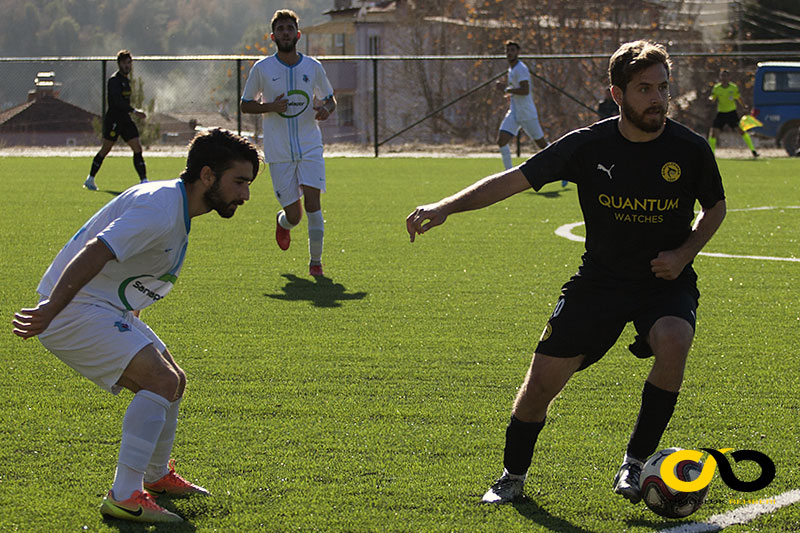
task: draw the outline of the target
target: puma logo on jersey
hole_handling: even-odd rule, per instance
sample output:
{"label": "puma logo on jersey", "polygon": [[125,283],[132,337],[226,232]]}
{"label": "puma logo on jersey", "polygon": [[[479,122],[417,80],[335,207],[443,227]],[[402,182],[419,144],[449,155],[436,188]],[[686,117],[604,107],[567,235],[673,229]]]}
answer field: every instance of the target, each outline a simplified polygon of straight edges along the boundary
{"label": "puma logo on jersey", "polygon": [[609,178],[609,179],[613,179],[611,172],[615,165],[611,165],[611,167],[607,168],[603,165],[599,163],[598,162],[597,169],[597,170],[601,170],[607,173]]}

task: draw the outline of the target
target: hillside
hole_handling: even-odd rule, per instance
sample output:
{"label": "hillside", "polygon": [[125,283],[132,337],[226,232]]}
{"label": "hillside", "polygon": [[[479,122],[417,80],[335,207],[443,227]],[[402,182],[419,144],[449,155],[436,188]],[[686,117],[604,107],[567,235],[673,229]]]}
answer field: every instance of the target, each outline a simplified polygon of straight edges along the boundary
{"label": "hillside", "polygon": [[322,13],[333,6],[333,0],[295,0],[291,2],[271,0],[255,2],[251,0],[227,0],[220,2],[209,0],[177,0],[166,2],[159,0],[76,0],[67,2],[50,0],[0,0],[0,10],[4,15],[0,20],[0,56],[40,56],[113,55],[118,49],[128,48],[136,55],[214,53],[245,53],[244,46],[262,39],[272,14],[276,9],[290,7],[300,15],[302,27],[327,20]]}

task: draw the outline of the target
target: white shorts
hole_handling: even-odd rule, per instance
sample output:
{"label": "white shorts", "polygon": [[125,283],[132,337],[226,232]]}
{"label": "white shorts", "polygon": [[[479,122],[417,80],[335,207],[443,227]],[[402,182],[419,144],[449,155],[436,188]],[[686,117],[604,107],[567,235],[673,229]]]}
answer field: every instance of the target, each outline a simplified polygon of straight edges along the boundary
{"label": "white shorts", "polygon": [[112,308],[78,302],[72,302],[57,315],[44,333],[38,336],[41,344],[63,362],[103,389],[116,394],[122,389],[117,383],[133,357],[146,346],[152,344],[162,354],[166,347],[159,337],[142,321],[130,312],[122,312]]}
{"label": "white shorts", "polygon": [[509,133],[516,137],[521,127],[531,139],[536,140],[543,138],[544,134],[538,120],[538,115],[528,120],[517,120],[512,114],[510,108],[503,120],[499,129]]}
{"label": "white shorts", "polygon": [[299,161],[283,163],[270,163],[269,166],[274,192],[281,206],[285,207],[299,200],[302,195],[301,186],[305,185],[319,189],[324,193],[326,189],[325,166],[322,156],[317,159],[304,159]]}

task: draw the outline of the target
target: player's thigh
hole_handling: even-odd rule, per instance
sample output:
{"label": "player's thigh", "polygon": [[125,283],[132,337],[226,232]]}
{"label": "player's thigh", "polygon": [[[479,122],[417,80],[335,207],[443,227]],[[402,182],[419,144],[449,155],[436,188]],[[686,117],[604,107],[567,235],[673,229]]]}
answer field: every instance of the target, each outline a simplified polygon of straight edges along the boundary
{"label": "player's thigh", "polygon": [[[633,321],[636,331],[641,338],[646,339],[652,350],[658,356],[660,349],[672,342],[677,350],[688,352],[694,335],[699,297],[699,293],[693,282],[665,282],[662,287],[653,290],[641,295],[641,303],[635,314]],[[676,320],[660,320],[668,317]]]}
{"label": "player's thigh", "polygon": [[317,156],[313,156],[298,162],[297,172],[298,178],[298,182],[301,186],[316,189],[322,192],[326,192],[326,176],[324,160],[321,153]]}
{"label": "player's thigh", "polygon": [[[129,116],[127,119],[121,122],[118,128],[120,137],[121,136],[133,149],[133,145],[131,145],[131,141],[135,139],[137,144],[139,143],[138,139],[140,135],[138,128],[134,122]],[[139,151],[141,151],[141,145],[139,144]]]}
{"label": "player's thigh", "polygon": [[149,344],[136,353],[130,361],[118,381],[118,385],[135,392],[145,389],[160,395],[169,401],[175,401],[179,396],[181,380],[177,370],[153,345]]}
{"label": "player's thigh", "polygon": [[118,140],[119,136],[118,128],[120,124],[118,118],[109,114],[106,114],[103,121],[103,139],[109,141],[113,144]]}
{"label": "player's thigh", "polygon": [[41,343],[60,360],[103,389],[115,394],[119,392],[120,387],[117,383],[132,359],[145,347],[157,342],[151,337],[132,325],[134,318],[131,313],[123,313],[109,308],[78,302],[72,302],[56,316],[46,331],[38,336]]}
{"label": "player's thigh", "polygon": [[539,122],[538,117],[534,117],[523,121],[519,121],[522,128],[529,137],[534,140],[542,139],[544,137],[544,133]]}
{"label": "player's thigh", "polygon": [[[517,134],[520,128],[516,120],[510,110],[509,110],[502,121],[498,131],[498,144],[503,145],[507,144],[508,140]],[[505,143],[501,142],[501,136]]]}
{"label": "player's thigh", "polygon": [[583,369],[600,360],[615,343],[625,327],[630,310],[629,298],[624,296],[618,291],[598,286],[594,283],[579,277],[575,277],[565,285],[538,343],[536,352],[554,357],[569,358],[585,356],[578,369]]}
{"label": "player's thigh", "polygon": [[283,162],[279,163],[269,163],[269,169],[274,193],[280,204],[284,208],[298,201],[302,194],[297,173],[297,162]]}

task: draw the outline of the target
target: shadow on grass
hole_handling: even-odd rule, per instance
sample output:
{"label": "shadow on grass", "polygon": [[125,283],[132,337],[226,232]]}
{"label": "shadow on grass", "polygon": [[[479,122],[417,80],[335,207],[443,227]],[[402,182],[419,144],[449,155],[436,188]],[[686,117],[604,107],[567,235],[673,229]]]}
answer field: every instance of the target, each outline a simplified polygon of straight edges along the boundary
{"label": "shadow on grass", "polygon": [[317,277],[312,280],[299,277],[293,274],[281,274],[289,281],[282,289],[284,294],[266,294],[264,295],[274,299],[286,301],[307,301],[316,307],[329,308],[341,307],[343,301],[363,299],[368,293],[364,292],[348,293],[343,284],[334,283],[332,279],[327,277]]}
{"label": "shadow on grass", "polygon": [[548,529],[549,531],[561,533],[595,533],[594,531],[579,527],[566,520],[553,515],[549,512],[537,504],[534,500],[525,496],[512,503],[512,505],[520,515]]}
{"label": "shadow on grass", "polygon": [[103,523],[112,530],[116,530],[123,533],[139,533],[143,531],[154,532],[177,532],[186,533],[195,532],[197,529],[195,525],[187,521],[176,523],[149,523],[133,522],[129,521],[104,518]]}

